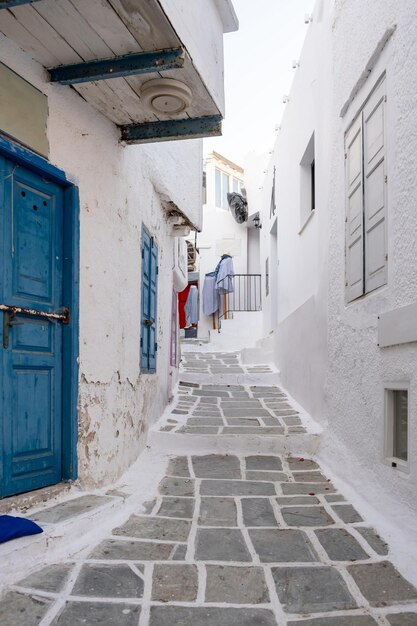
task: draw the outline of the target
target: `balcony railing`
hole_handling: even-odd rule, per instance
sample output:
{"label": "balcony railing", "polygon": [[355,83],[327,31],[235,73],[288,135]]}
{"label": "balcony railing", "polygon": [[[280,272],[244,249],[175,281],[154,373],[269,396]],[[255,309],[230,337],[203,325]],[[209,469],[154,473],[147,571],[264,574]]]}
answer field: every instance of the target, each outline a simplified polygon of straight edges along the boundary
{"label": "balcony railing", "polygon": [[222,319],[232,319],[234,312],[252,312],[262,310],[261,283],[261,274],[236,274],[228,275],[217,283],[218,295],[218,332],[220,332]]}

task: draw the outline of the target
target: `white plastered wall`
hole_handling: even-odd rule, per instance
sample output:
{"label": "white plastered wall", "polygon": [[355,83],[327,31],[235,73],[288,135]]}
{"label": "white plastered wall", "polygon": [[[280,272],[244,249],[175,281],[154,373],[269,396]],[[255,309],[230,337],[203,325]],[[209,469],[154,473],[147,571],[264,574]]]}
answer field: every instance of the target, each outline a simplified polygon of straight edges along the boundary
{"label": "white plastered wall", "polygon": [[[79,352],[79,433],[78,456],[80,481],[88,486],[113,482],[136,458],[145,444],[147,428],[162,412],[168,399],[176,372],[169,364],[170,328],[172,286],[173,240],[162,206],[162,200],[173,200],[196,226],[201,223],[202,142],[197,140],[124,147],[119,143],[119,130],[78,96],[71,88],[47,83],[45,70],[5,37],[0,36],[0,54],[3,62],[47,95],[49,109],[48,132],[51,163],[65,171],[69,179],[78,185],[80,194],[80,329]],[[141,256],[141,230],[143,223],[159,244],[158,336],[157,375],[144,375],[139,372]]]}
{"label": "white plastered wall", "polygon": [[[417,510],[415,492],[417,484],[417,421],[417,344],[413,343],[379,349],[377,335],[378,315],[417,301],[417,253],[415,244],[417,237],[417,196],[416,165],[417,143],[416,125],[417,55],[417,5],[411,0],[395,3],[385,0],[371,0],[365,5],[358,0],[337,3],[333,25],[332,54],[335,61],[334,82],[335,91],[333,115],[335,126],[332,148],[330,234],[329,265],[329,372],[326,390],[329,428],[326,435],[324,452],[332,464],[360,464],[362,477],[352,475],[352,481],[372,481],[378,488],[369,494],[370,502],[377,503],[383,493]],[[344,132],[363,104],[378,79],[386,71],[387,111],[388,233],[388,285],[346,306],[344,288],[344,165],[342,157]],[[384,462],[384,382],[409,382],[409,475],[400,472]],[[379,56],[368,78],[352,102],[343,118],[339,117],[340,112],[382,38],[391,26],[397,26],[394,33]]]}
{"label": "white plastered wall", "polygon": [[[329,51],[331,33],[329,25],[330,3],[317,3],[313,24],[309,29],[284,115],[261,191],[262,220],[261,241],[261,266],[263,277],[263,305],[264,335],[269,336],[284,386],[317,420],[324,421],[324,389],[327,364],[327,323],[326,318],[328,209],[330,156],[326,148],[332,125],[331,118],[332,89]],[[302,203],[300,163],[314,131],[316,140],[316,208],[309,220],[305,220],[306,208]],[[274,165],[276,169],[275,215],[270,215]],[[265,294],[265,267],[267,257],[269,264],[269,295]]]}
{"label": "white plastered wall", "polygon": [[[417,302],[417,224],[416,135],[417,45],[417,7],[412,0],[396,3],[386,0],[371,0],[365,4],[360,0],[341,0],[337,2],[317,2],[284,117],[263,190],[262,269],[266,257],[271,255],[268,242],[270,227],[269,213],[273,165],[277,166],[278,266],[278,284],[274,286],[278,294],[277,328],[270,336],[285,387],[313,416],[326,424],[321,451],[322,460],[355,488],[375,508],[394,518],[397,504],[404,504],[416,512],[417,462],[417,346],[415,342],[386,348],[378,348],[378,315]],[[386,72],[387,101],[388,241],[388,285],[347,305],[345,301],[345,203],[344,134],[380,77]],[[384,459],[384,384],[396,382],[409,384],[409,474],[393,469]],[[313,130],[315,134],[316,164],[316,212],[300,233],[298,194],[299,190],[298,166]],[[372,70],[342,118],[340,113],[372,58]],[[268,298],[264,307],[265,335],[272,330]],[[379,43],[394,25],[395,30],[382,51],[375,55]]]}

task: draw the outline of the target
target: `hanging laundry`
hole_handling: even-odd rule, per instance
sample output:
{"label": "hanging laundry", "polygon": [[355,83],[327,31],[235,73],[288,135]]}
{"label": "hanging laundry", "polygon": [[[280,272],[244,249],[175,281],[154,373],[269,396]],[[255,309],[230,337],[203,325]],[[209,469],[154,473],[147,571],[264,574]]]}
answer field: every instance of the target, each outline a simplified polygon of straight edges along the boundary
{"label": "hanging laundry", "polygon": [[186,328],[198,323],[198,290],[196,286],[192,285],[188,294],[187,300],[185,306],[186,324]]}
{"label": "hanging laundry", "polygon": [[203,310],[204,314],[208,316],[214,314],[218,309],[218,297],[216,289],[216,272],[210,272],[205,275],[204,283],[203,288]]}
{"label": "hanging laundry", "polygon": [[221,260],[216,269],[217,275],[216,284],[216,288],[219,293],[230,293],[234,291],[234,269],[232,257],[226,254],[222,256]]}

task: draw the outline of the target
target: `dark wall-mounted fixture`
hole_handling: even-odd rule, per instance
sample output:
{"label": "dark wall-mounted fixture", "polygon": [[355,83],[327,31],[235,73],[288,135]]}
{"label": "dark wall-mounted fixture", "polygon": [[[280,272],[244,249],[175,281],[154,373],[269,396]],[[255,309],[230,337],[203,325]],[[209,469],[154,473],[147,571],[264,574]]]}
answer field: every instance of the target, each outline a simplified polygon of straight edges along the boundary
{"label": "dark wall-mounted fixture", "polygon": [[256,215],[253,219],[254,226],[256,229],[260,229],[262,228],[262,224],[259,215]]}
{"label": "dark wall-mounted fixture", "polygon": [[262,228],[261,217],[260,219],[259,215],[255,215],[255,216],[252,221],[253,221],[253,225],[259,230]]}

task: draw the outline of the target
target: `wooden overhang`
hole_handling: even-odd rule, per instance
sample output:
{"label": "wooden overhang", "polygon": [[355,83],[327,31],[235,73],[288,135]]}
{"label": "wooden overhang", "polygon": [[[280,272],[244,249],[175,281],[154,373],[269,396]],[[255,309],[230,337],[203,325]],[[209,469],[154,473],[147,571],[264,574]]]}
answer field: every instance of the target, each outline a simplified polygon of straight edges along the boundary
{"label": "wooden overhang", "polygon": [[[0,31],[15,42],[48,70],[51,81],[69,85],[83,98],[120,128],[122,140],[128,143],[143,143],[220,135],[222,115],[184,46],[164,12],[158,0],[0,0]],[[192,102],[185,112],[175,115],[152,112],[144,106],[139,93],[144,82],[159,78],[172,78],[185,84],[191,89],[193,96]]]}

